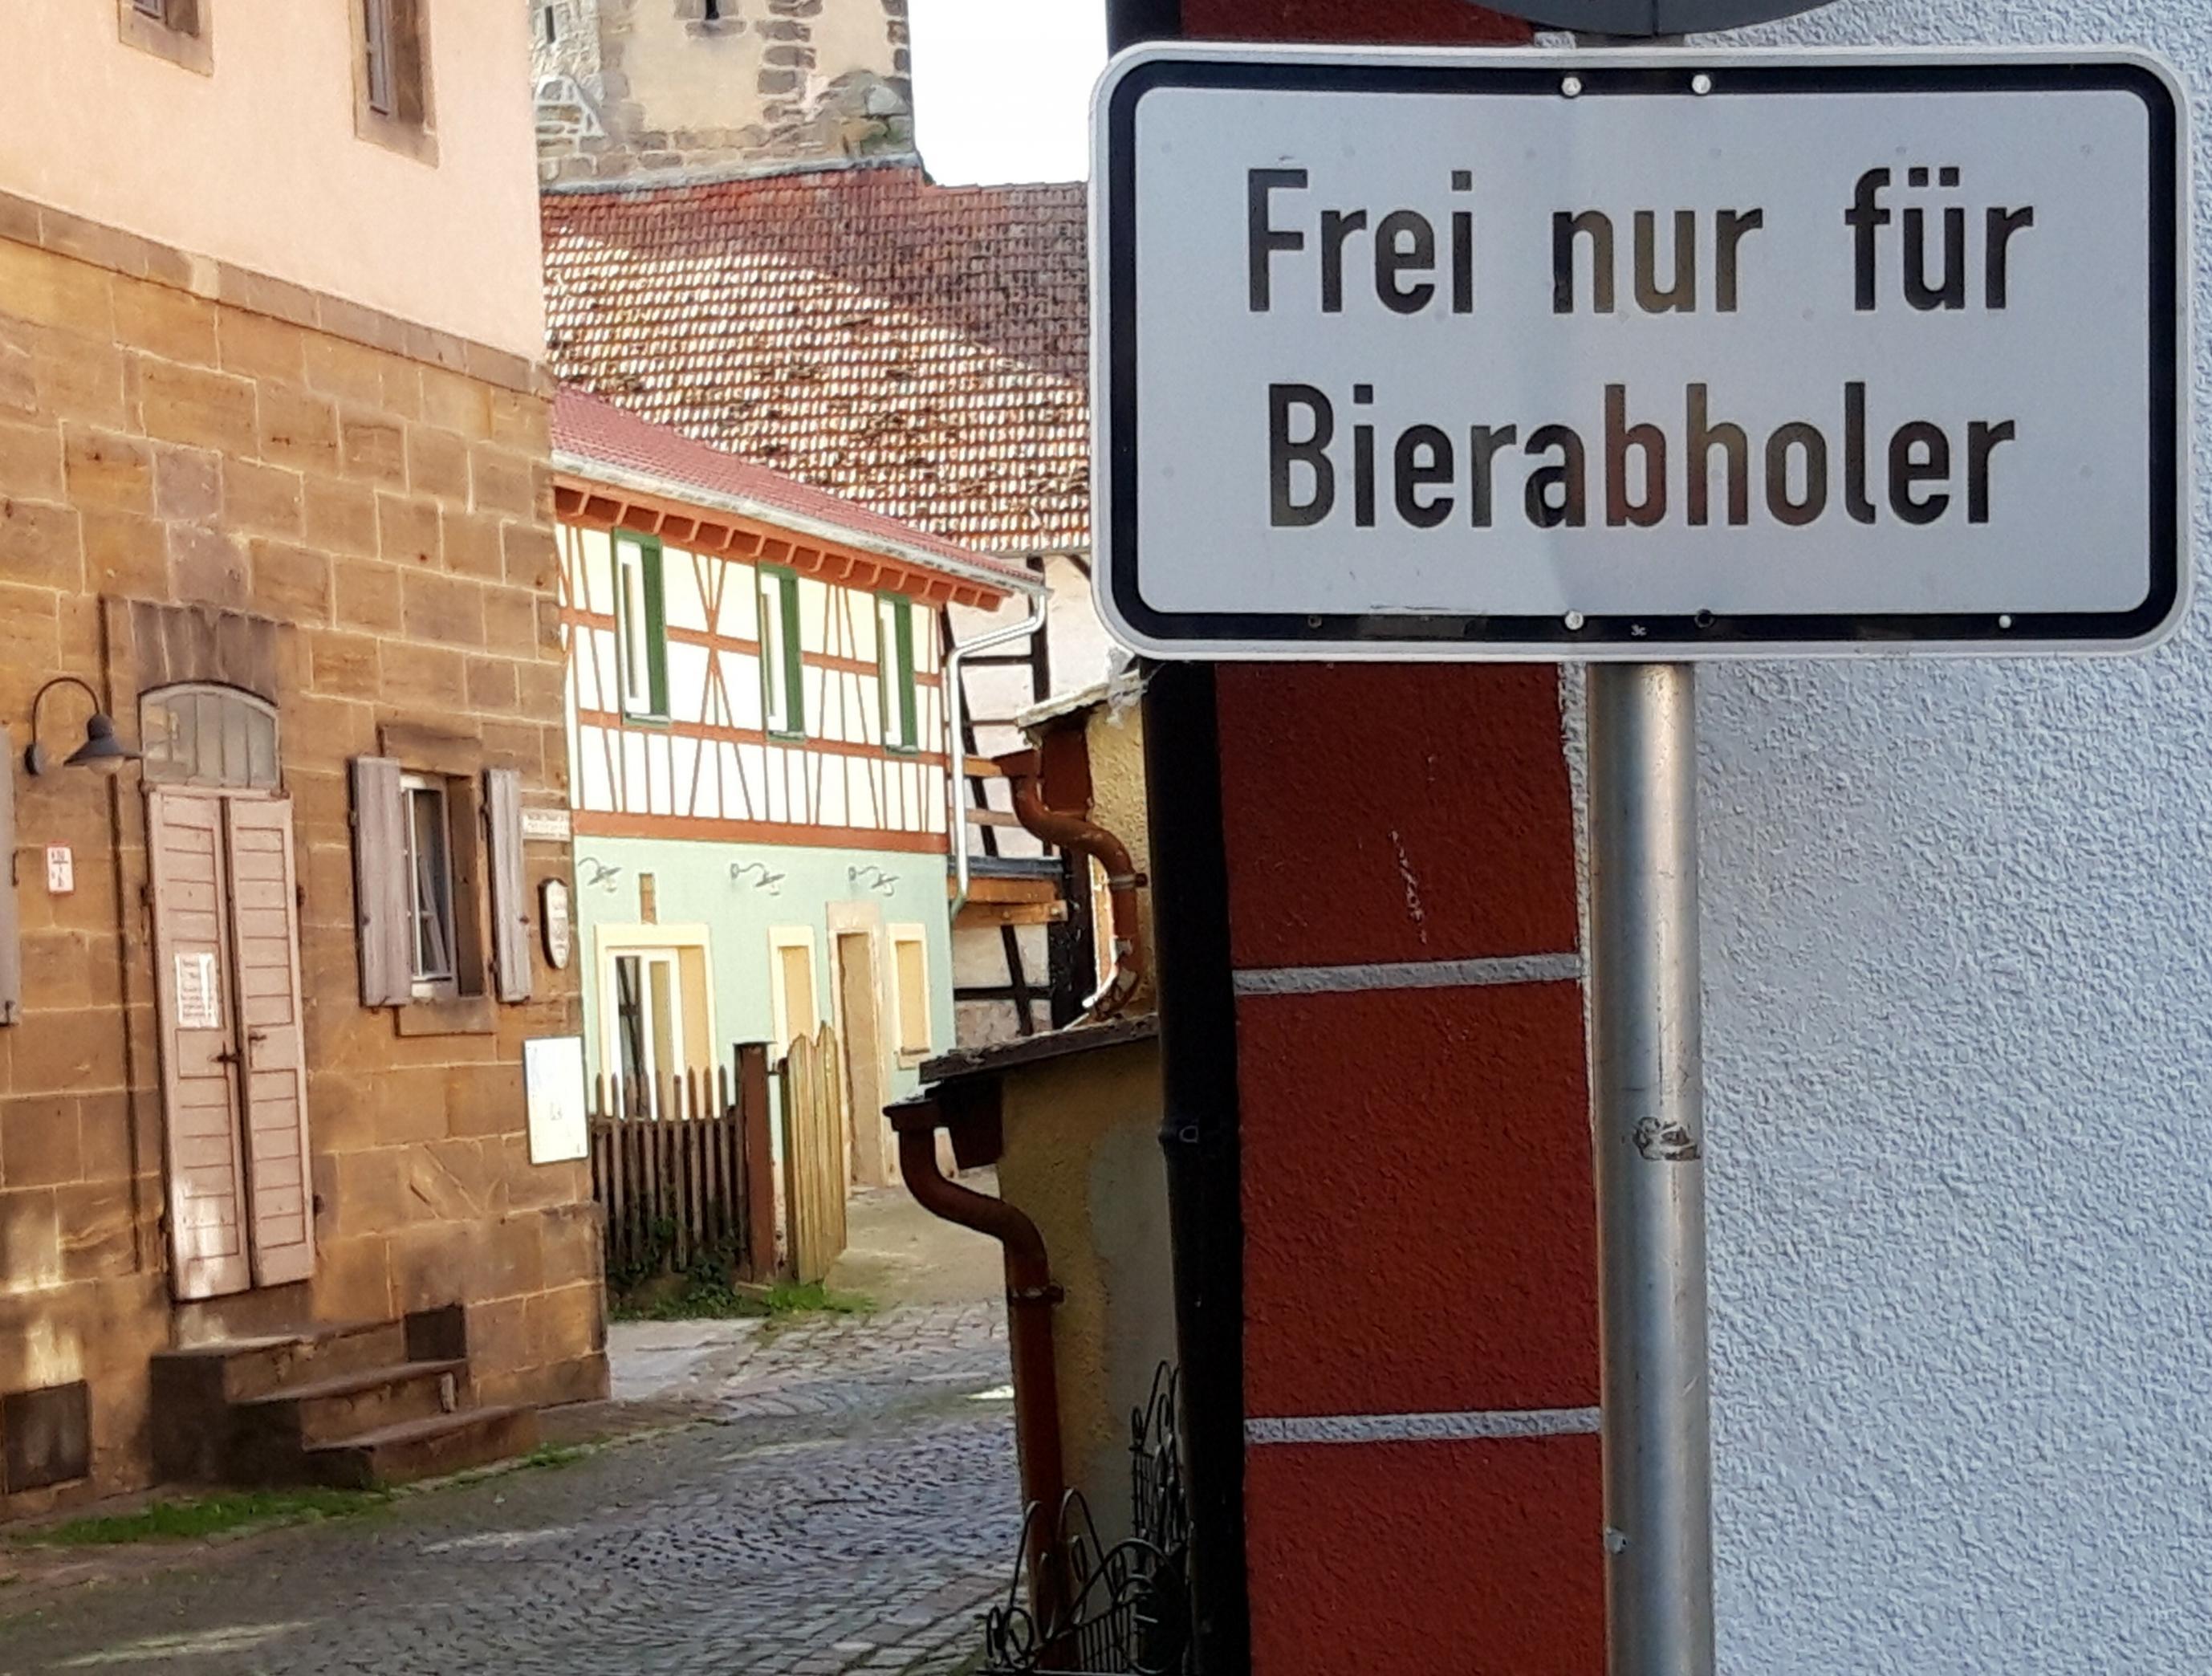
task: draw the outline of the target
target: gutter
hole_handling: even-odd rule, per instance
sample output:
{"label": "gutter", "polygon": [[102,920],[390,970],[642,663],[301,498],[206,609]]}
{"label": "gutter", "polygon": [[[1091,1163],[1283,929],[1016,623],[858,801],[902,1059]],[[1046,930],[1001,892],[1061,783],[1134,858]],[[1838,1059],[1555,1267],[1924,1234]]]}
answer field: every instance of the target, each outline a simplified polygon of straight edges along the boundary
{"label": "gutter", "polygon": [[712,510],[988,586],[1001,595],[1028,594],[1042,599],[1048,585],[1031,573],[957,559],[935,549],[916,546],[751,497],[732,494],[558,449],[550,455],[553,471],[588,483],[592,482]]}

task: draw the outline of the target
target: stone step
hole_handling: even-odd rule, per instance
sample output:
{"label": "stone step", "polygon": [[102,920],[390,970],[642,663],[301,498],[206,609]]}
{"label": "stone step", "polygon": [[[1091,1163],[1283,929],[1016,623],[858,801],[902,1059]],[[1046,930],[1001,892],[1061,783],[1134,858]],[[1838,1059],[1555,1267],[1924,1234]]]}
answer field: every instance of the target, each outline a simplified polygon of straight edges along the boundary
{"label": "stone step", "polygon": [[407,1421],[434,1418],[455,1411],[468,1363],[459,1359],[415,1361],[340,1374],[279,1389],[233,1406],[234,1435],[242,1443],[252,1433],[296,1452],[301,1446],[342,1440]]}
{"label": "stone step", "polygon": [[292,1385],[410,1361],[407,1327],[403,1321],[312,1324],[291,1333],[220,1341],[157,1353],[152,1359],[157,1389],[166,1373],[193,1382],[204,1390],[215,1381],[214,1394],[233,1403],[247,1400]]}
{"label": "stone step", "polygon": [[310,1445],[304,1453],[305,1472],[313,1481],[338,1487],[371,1489],[434,1478],[526,1454],[538,1445],[538,1412],[527,1407],[497,1406],[464,1410],[431,1418],[406,1421],[343,1439]]}

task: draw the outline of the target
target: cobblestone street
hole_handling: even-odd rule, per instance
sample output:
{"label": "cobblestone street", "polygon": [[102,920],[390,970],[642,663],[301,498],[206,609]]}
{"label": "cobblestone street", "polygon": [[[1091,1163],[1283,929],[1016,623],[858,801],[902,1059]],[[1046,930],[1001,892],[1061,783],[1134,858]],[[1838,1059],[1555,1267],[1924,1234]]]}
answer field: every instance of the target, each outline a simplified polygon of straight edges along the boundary
{"label": "cobblestone street", "polygon": [[618,1327],[613,1335],[617,1393],[670,1423],[564,1466],[536,1467],[404,1498],[387,1512],[219,1545],[152,1576],[84,1585],[0,1622],[0,1673],[67,1671],[453,1676],[459,1673],[797,1676],[860,1671],[944,1676],[965,1669],[981,1649],[979,1618],[1006,1585],[1016,1543],[1016,1491],[1001,1305],[920,1303],[869,1317]]}

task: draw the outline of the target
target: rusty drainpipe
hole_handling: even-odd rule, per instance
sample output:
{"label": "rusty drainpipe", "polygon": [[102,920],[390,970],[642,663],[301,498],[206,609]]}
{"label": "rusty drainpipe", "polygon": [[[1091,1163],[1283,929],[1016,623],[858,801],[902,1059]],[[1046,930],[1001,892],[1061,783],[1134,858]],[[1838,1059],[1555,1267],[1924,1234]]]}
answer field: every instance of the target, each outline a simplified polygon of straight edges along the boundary
{"label": "rusty drainpipe", "polygon": [[937,1151],[938,1103],[926,1096],[892,1109],[902,1180],[917,1202],[937,1217],[993,1237],[1004,1248],[1014,1411],[1025,1521],[1024,1536],[1032,1609],[1042,1635],[1060,1627],[1066,1603],[1057,1538],[1065,1483],[1052,1311],[1064,1293],[1052,1279],[1043,1237],[1028,1215],[1005,1201],[964,1187],[941,1174]]}
{"label": "rusty drainpipe", "polygon": [[1040,752],[1033,749],[1004,755],[994,760],[1012,782],[1013,810],[1024,829],[1041,840],[1097,859],[1106,871],[1110,899],[1115,969],[1109,981],[1087,999],[1078,1024],[1111,1018],[1125,1006],[1144,981],[1146,957],[1137,891],[1147,882],[1136,868],[1125,842],[1109,831],[1081,817],[1051,810],[1042,800]]}

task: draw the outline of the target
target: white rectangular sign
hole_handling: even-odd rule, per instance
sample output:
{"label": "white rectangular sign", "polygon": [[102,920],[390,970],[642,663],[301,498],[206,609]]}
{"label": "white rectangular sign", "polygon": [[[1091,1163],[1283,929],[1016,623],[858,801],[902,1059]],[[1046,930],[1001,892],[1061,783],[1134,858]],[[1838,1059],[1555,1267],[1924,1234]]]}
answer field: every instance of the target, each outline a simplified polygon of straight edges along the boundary
{"label": "white rectangular sign", "polygon": [[2177,621],[2184,600],[2185,108],[2170,72],[2137,54],[1854,55],[1731,52],[1316,52],[1170,46],[1118,58],[1098,90],[1093,234],[1099,606],[1119,638],[1154,656],[1656,659],[1773,653],[2129,648],[2154,641]]}
{"label": "white rectangular sign", "polygon": [[529,1154],[533,1165],[580,1159],[588,1157],[590,1145],[585,1063],[581,1037],[529,1038],[524,1041],[524,1075]]}

